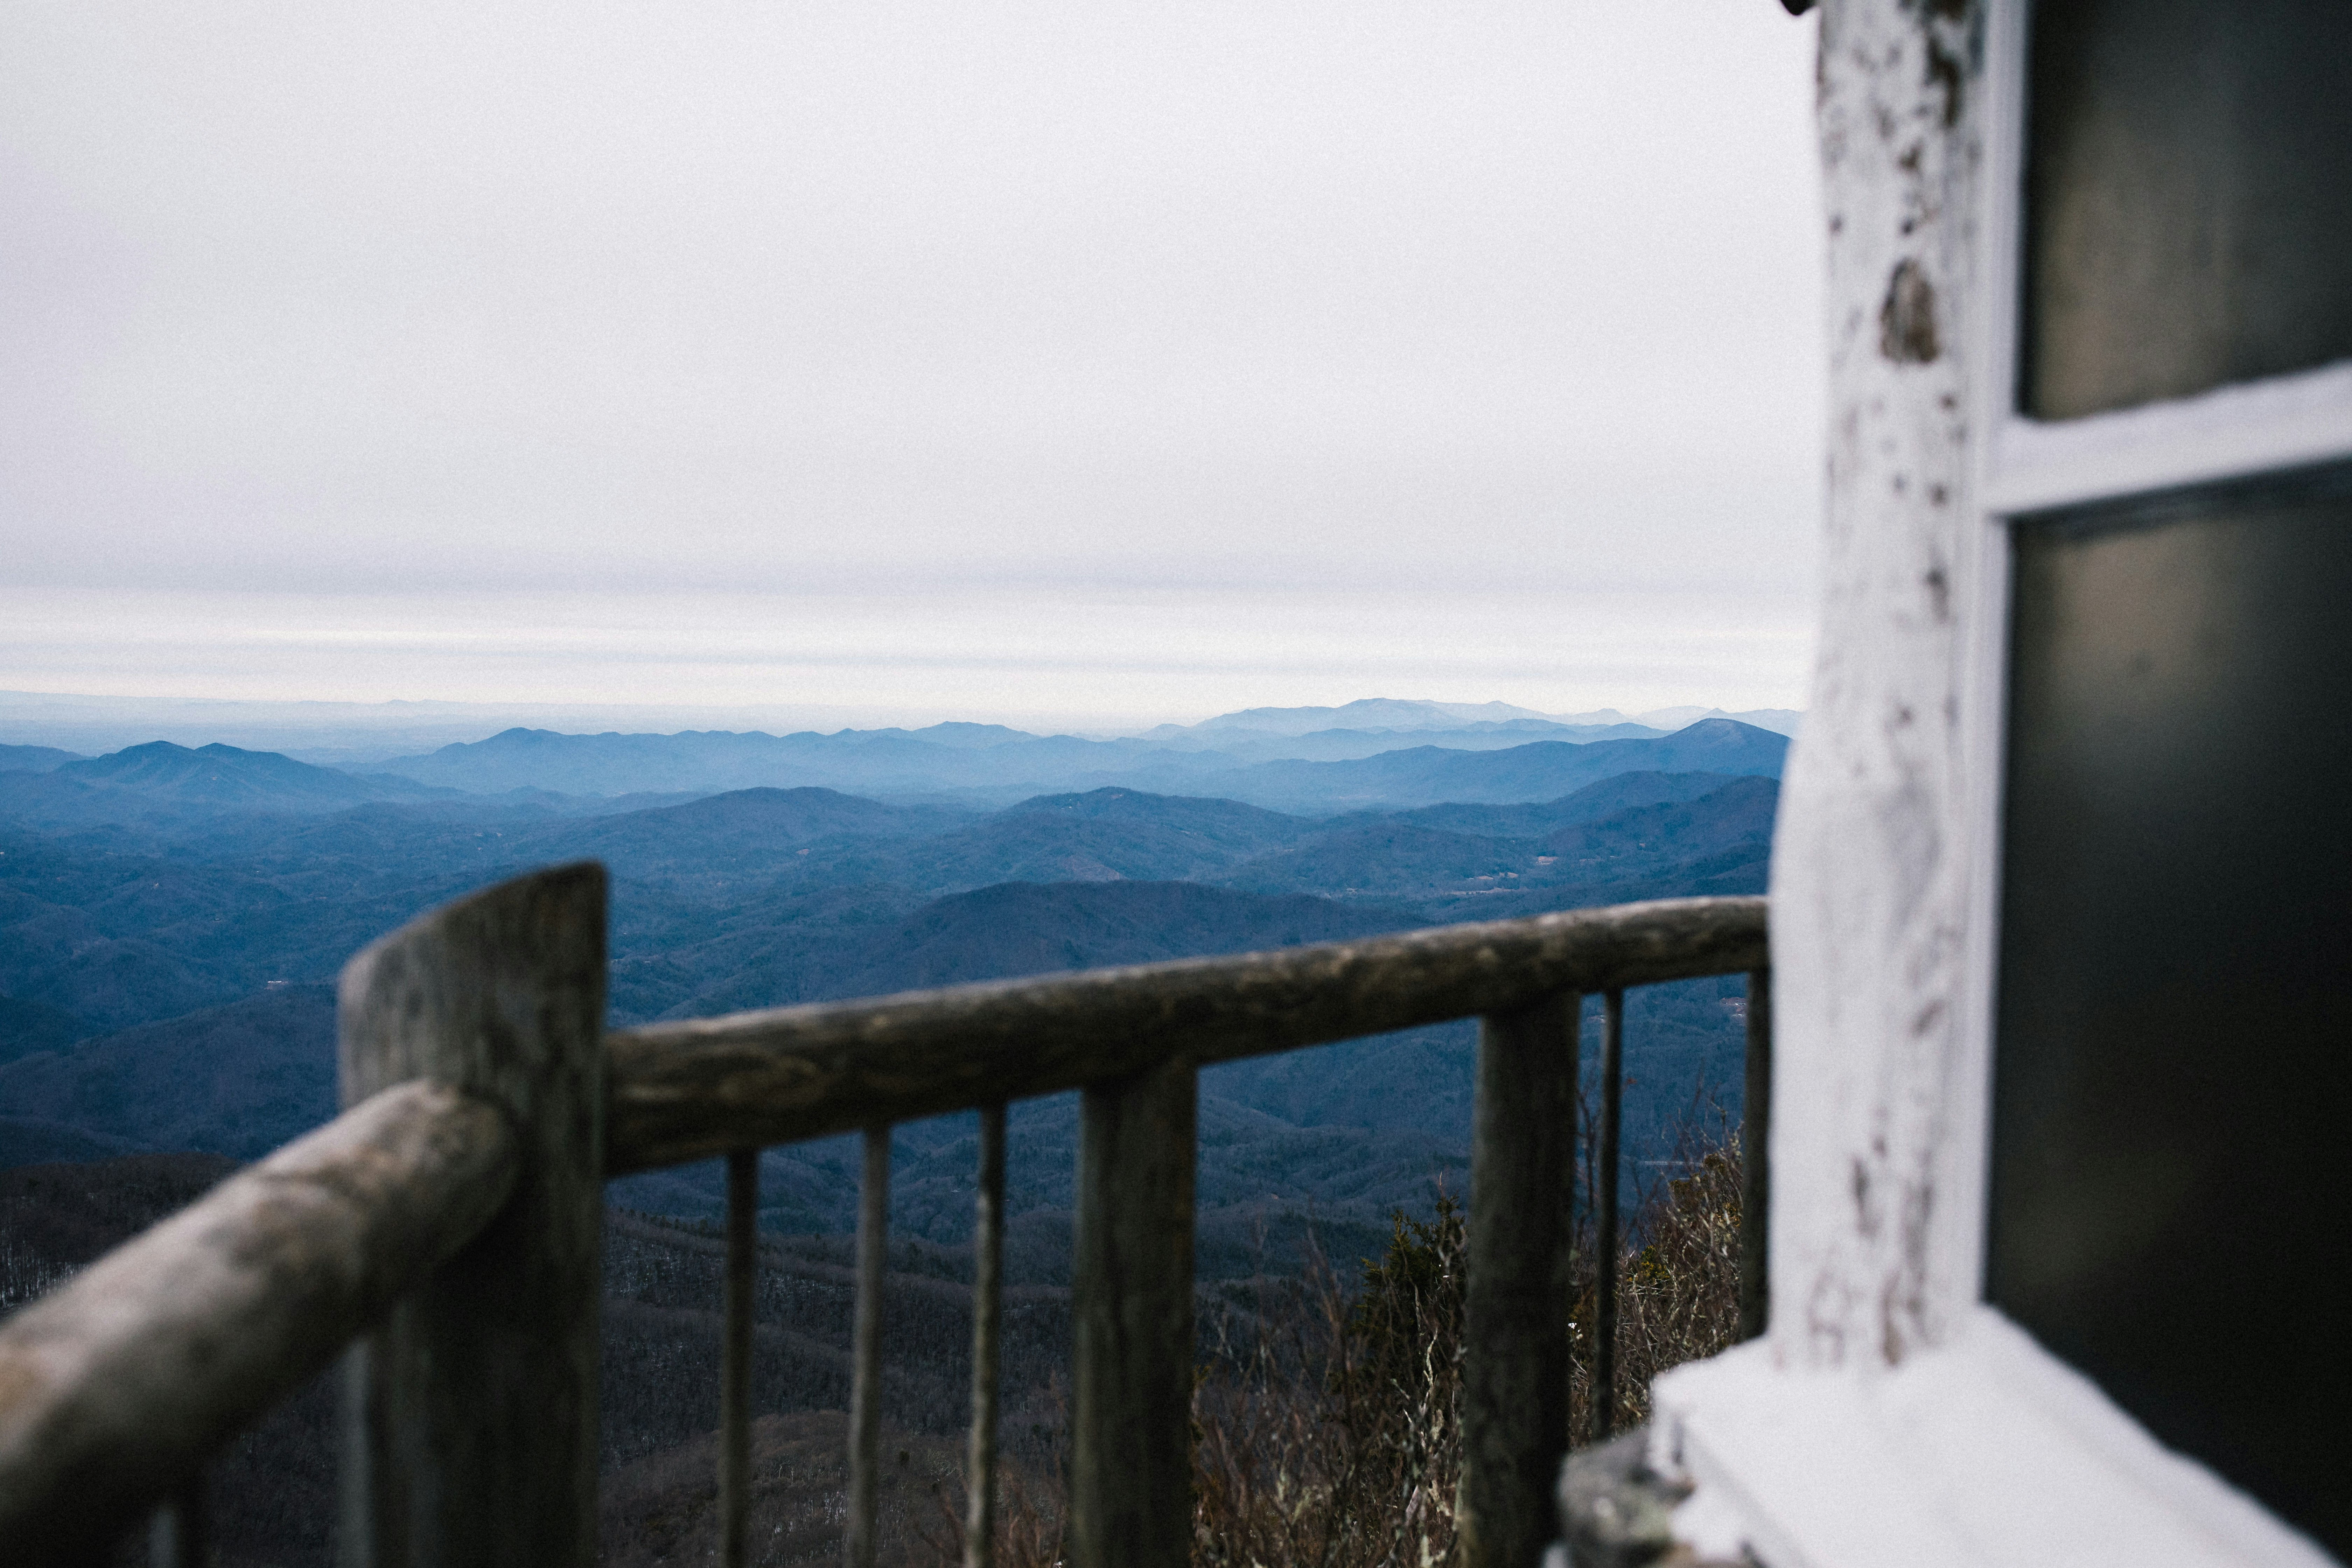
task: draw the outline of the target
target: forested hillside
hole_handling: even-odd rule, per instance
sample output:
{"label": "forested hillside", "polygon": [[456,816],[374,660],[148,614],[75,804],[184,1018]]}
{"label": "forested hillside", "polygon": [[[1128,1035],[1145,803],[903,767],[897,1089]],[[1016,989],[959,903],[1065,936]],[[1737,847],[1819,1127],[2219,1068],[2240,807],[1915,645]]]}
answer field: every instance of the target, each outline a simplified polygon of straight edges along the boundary
{"label": "forested hillside", "polygon": [[[145,745],[100,757],[0,752],[0,1313],[229,1170],[334,1114],[333,976],[355,949],[427,908],[532,866],[593,858],[613,873],[609,1015],[618,1025],[1061,970],[1285,946],[1622,900],[1764,889],[1782,737],[1718,718],[1664,737],[1600,724],[1574,742],[1540,720],[1372,710],[1356,719],[1425,722],[1362,756],[1349,731],[1198,727],[1109,782],[996,800],[982,787],[864,795],[811,782],[697,790],[691,766],[774,752],[740,737],[495,737],[493,758],[553,757],[569,774],[495,774],[496,795],[384,772],[363,776],[234,747]],[[1348,1268],[1389,1246],[1397,1211],[1425,1215],[1465,1193],[1475,1026],[1466,1022],[1216,1067],[1202,1075],[1196,1252],[1205,1335],[1214,1335],[1317,1249]],[[614,1182],[604,1350],[607,1560],[660,1562],[706,1502],[717,1336],[713,1240],[695,1227],[720,1213],[720,1170],[705,1163]],[[762,1154],[757,1450],[775,1470],[757,1516],[822,1553],[834,1542],[858,1147],[837,1138]],[[976,1123],[952,1115],[895,1129],[885,1417],[908,1463],[884,1500],[901,1531],[935,1510],[931,1481],[950,1472],[961,1405]],[[1014,1461],[1051,1479],[1066,1346],[1077,1105],[1066,1095],[1012,1107],[1008,1162],[1008,1438]],[[1627,1192],[1634,1199],[1665,1172],[1693,1121],[1737,1113],[1742,1038],[1738,977],[1633,992],[1628,996]],[[331,1395],[323,1381],[278,1412],[215,1472],[221,1539],[262,1562],[321,1560],[330,1506]],[[969,726],[836,742],[881,768],[942,750],[1028,758],[1094,745]],[[1137,787],[1145,775],[1241,781],[1253,797]],[[593,765],[624,795],[558,793]]]}
{"label": "forested hillside", "polygon": [[[1066,969],[1258,949],[1634,898],[1762,890],[1781,736],[1712,719],[1670,737],[1469,750],[1406,746],[1357,763],[1268,763],[1359,794],[1368,779],[1590,779],[1557,794],[1370,809],[1292,810],[1117,785],[1036,795],[994,810],[940,795],[880,799],[814,785],[593,800],[527,786],[488,796],[383,774],[362,777],[236,748],[154,746],[0,772],[0,1162],[186,1149],[249,1159],[333,1113],[331,979],[355,949],[426,908],[533,865],[595,858],[614,875],[610,1016],[619,1025]],[[1337,1233],[1370,1237],[1391,1206],[1426,1207],[1442,1182],[1458,1183],[1467,1132],[1472,1026],[1466,1023],[1215,1069],[1203,1080],[1203,1267],[1311,1213]],[[1669,1124],[1705,1093],[1736,1104],[1739,1039],[1733,980],[1634,994],[1628,1125],[1635,1160],[1654,1158]],[[969,1127],[952,1120],[901,1130],[900,1223],[945,1244],[961,1235]],[[770,1153],[762,1200],[774,1228],[837,1231],[853,1219],[845,1147],[815,1144]],[[1074,1124],[1068,1105],[1047,1101],[1015,1111],[1015,1207],[1047,1237],[1065,1226]],[[622,1196],[642,1209],[704,1215],[718,1202],[715,1173],[698,1169],[632,1178]],[[972,725],[948,738],[974,751],[1011,745],[1004,733]],[[1725,772],[1618,766],[1683,756],[1723,762]]]}

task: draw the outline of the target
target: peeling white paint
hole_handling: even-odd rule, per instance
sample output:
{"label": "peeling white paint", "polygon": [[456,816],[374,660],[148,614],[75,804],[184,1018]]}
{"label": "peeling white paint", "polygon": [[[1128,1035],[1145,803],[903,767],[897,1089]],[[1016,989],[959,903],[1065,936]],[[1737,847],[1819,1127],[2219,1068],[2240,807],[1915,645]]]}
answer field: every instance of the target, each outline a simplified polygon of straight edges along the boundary
{"label": "peeling white paint", "polygon": [[1965,652],[1956,580],[1971,557],[1960,536],[1971,510],[1968,356],[1975,184],[1980,162],[1980,16],[1974,4],[1853,0],[1823,8],[1820,119],[1827,195],[1832,391],[1824,616],[1807,730],[1792,752],[1784,786],[1772,884],[1778,1070],[1773,1150],[1773,1349],[1790,1363],[1891,1365],[1945,1337],[1977,1281],[1949,1277],[1935,1228],[1952,1223],[1948,1121],[1969,883],[1960,683]]}
{"label": "peeling white paint", "polygon": [[1948,1342],[1883,1376],[1858,1377],[1841,1370],[1775,1368],[1762,1344],[1676,1370],[1658,1380],[1651,1460],[1654,1468],[1698,1482],[1675,1520],[1677,1535],[1710,1560],[1739,1562],[1743,1551],[1776,1568],[2328,1568],[2327,1553],[2199,1465],[2162,1447],[2089,1381],[2050,1357],[1999,1313],[1979,1306],[1956,1318]]}

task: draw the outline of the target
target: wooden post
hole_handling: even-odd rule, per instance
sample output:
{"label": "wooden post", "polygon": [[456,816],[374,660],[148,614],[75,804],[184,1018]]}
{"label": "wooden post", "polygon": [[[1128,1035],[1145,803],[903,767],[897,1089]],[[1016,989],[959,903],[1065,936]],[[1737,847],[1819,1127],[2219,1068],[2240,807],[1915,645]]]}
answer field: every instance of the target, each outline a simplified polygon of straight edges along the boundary
{"label": "wooden post", "polygon": [[507,1116],[520,1140],[520,1173],[507,1207],[353,1349],[346,1360],[341,1562],[349,1568],[457,1568],[467,1564],[587,1568],[594,1557],[603,1152],[603,1062],[606,882],[602,867],[585,863],[546,870],[491,888],[424,916],[354,956],[341,976],[339,1028],[342,1102],[348,1107],[397,1082],[430,1078],[490,1101]]}
{"label": "wooden post", "polygon": [[210,1559],[206,1479],[200,1470],[176,1498],[157,1510],[150,1521],[148,1568],[205,1568]]}
{"label": "wooden post", "polygon": [[1769,1304],[1769,1260],[1770,1214],[1769,1141],[1771,1121],[1772,1041],[1771,970],[1762,967],[1748,975],[1742,1140],[1743,1175],[1740,1235],[1741,1270],[1738,1306],[1738,1333],[1743,1342],[1761,1336],[1768,1327]]}
{"label": "wooden post", "polygon": [[852,1351],[853,1363],[848,1431],[848,1498],[844,1542],[845,1568],[874,1568],[878,1549],[878,1498],[881,1366],[888,1229],[892,1128],[886,1123],[870,1127],[864,1135],[864,1164],[856,1237],[856,1276]]}
{"label": "wooden post", "polygon": [[719,1478],[719,1568],[743,1568],[747,1561],[751,1479],[749,1432],[757,1260],[758,1150],[744,1150],[729,1155],[726,1246],[722,1288],[722,1362],[720,1384]]}
{"label": "wooden post", "polygon": [[1071,1560],[1076,1568],[1185,1568],[1192,1552],[1191,1406],[1193,1370],[1193,1238],[1198,1076],[1191,1061],[1181,1059],[1084,1091],[1078,1169],[1074,1308],[1074,1422],[1072,1458]]}
{"label": "wooden post", "polygon": [[1569,1446],[1570,1264],[1580,995],[1565,992],[1518,1011],[1482,1019],[1475,1084],[1462,1388],[1463,1470],[1457,1503],[1458,1537],[1465,1568],[1532,1568],[1556,1532],[1551,1503],[1553,1478]]}
{"label": "wooden post", "polygon": [[992,1568],[995,1540],[1006,1108],[1002,1103],[982,1108],[979,1121],[977,1188],[975,1203],[971,1415],[968,1468],[970,1488],[965,1531],[964,1568]]}
{"label": "wooden post", "polygon": [[519,1139],[500,1109],[444,1085],[415,1082],[390,1089],[279,1150],[103,1258],[0,1323],[0,1563],[66,1563],[112,1557],[108,1544],[139,1513],[183,1497],[215,1453],[333,1363],[348,1343],[494,1220],[516,1185]]}
{"label": "wooden post", "polygon": [[1605,993],[1601,1079],[1601,1099],[1594,1195],[1595,1308],[1592,1329],[1589,1402],[1591,1441],[1597,1443],[1612,1435],[1616,1403],[1616,1357],[1620,1183],[1623,1030],[1623,992],[1613,988]]}

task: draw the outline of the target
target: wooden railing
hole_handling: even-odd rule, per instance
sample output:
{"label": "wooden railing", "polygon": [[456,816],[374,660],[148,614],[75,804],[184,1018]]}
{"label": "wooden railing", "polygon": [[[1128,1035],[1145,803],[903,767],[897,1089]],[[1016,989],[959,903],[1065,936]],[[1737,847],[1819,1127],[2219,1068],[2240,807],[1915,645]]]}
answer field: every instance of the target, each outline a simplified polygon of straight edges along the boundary
{"label": "wooden railing", "polygon": [[757,1151],[771,1143],[863,1131],[845,1558],[869,1568],[876,1552],[880,1324],[892,1123],[950,1111],[980,1111],[968,1565],[985,1568],[992,1548],[1006,1101],[1080,1089],[1068,1556],[1076,1568],[1174,1568],[1190,1555],[1196,1074],[1203,1065],[1466,1016],[1480,1017],[1466,1269],[1459,1536],[1470,1568],[1529,1568],[1552,1535],[1550,1485],[1569,1442],[1570,1276],[1581,995],[1602,993],[1594,1409],[1612,1408],[1618,1110],[1625,987],[1739,972],[1749,974],[1740,1318],[1744,1334],[1762,1329],[1770,1035],[1764,900],[1672,900],[1219,958],[1100,970],[602,1033],[606,882],[590,864],[526,876],[434,911],[355,956],[341,980],[340,1050],[344,1113],[135,1239],[0,1326],[0,1563],[79,1561],[150,1510],[158,1563],[203,1560],[196,1482],[210,1454],[341,1354],[345,1358],[340,1554],[346,1565],[588,1564],[593,1558],[603,1179],[720,1154],[729,1168],[719,1453],[720,1563],[745,1561]]}

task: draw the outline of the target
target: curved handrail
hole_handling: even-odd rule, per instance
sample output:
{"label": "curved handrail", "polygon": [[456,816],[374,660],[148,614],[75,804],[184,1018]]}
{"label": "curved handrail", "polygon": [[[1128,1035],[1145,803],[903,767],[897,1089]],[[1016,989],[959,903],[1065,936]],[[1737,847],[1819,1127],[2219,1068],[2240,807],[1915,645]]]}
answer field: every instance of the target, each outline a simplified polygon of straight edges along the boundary
{"label": "curved handrail", "polygon": [[173,1492],[213,1452],[328,1365],[354,1335],[475,1236],[502,1207],[518,1177],[519,1141],[497,1108],[444,1086],[419,1080],[383,1091],[227,1181],[194,1204],[130,1241],[0,1325],[0,1560],[15,1563],[69,1561],[121,1520]]}
{"label": "curved handrail", "polygon": [[[610,1174],[1131,1078],[1165,1063],[1197,1066],[1476,1015],[1510,1015],[1549,997],[1767,967],[1766,900],[1719,898],[1662,900],[1212,958],[1033,977],[616,1031],[604,1038],[605,1166]],[[114,1251],[0,1327],[0,1560],[68,1558],[107,1527],[183,1487],[206,1456],[309,1378],[480,1232],[517,1194],[526,1149],[507,1111],[445,1083],[424,1078],[384,1089]],[[602,931],[602,882],[574,867],[475,896],[410,930],[500,910],[537,888],[580,883],[584,930]],[[545,922],[523,921],[513,941],[542,945]]]}

